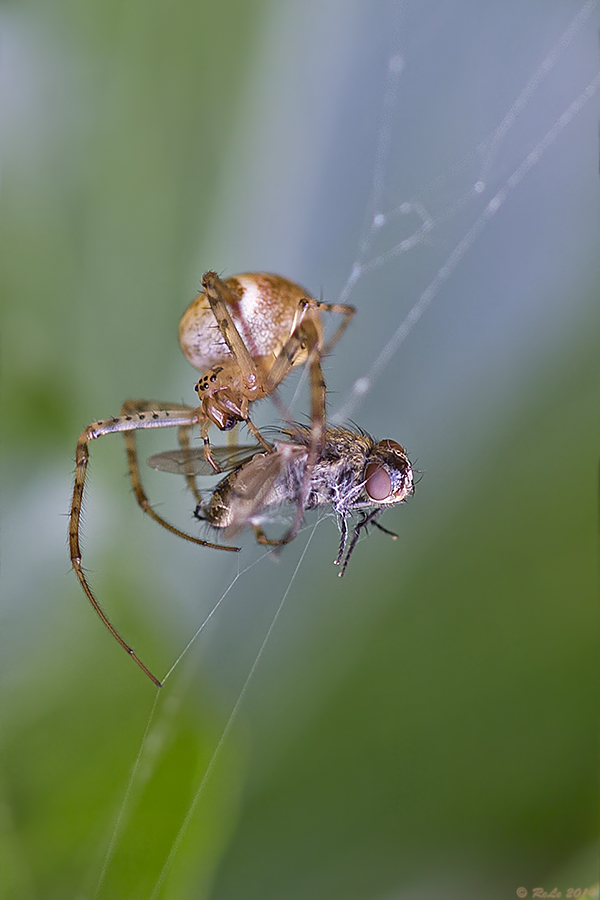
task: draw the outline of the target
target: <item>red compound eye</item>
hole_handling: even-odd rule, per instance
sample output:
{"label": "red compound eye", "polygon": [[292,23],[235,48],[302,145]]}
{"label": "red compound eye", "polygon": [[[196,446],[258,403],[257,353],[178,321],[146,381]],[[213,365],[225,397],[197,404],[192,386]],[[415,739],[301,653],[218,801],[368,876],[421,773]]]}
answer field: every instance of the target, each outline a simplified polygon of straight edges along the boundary
{"label": "red compound eye", "polygon": [[405,451],[403,447],[397,442],[393,440],[388,439],[380,442],[377,446],[381,447],[386,450],[405,456]]}
{"label": "red compound eye", "polygon": [[377,501],[381,501],[387,499],[391,492],[391,481],[386,469],[376,463],[370,463],[366,469],[366,483],[365,485],[367,493],[372,500]]}

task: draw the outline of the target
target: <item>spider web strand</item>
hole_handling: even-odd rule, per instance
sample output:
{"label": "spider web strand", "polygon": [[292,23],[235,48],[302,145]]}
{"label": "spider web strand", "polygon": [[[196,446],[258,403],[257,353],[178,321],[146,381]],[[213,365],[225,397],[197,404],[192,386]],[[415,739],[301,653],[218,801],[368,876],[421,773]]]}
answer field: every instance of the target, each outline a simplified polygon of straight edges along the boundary
{"label": "spider web strand", "polygon": [[223,746],[237,717],[240,708],[249,686],[289,594],[298,572],[303,562],[319,522],[317,521],[313,527],[286,589],[273,617],[250,670],[227,721],[188,810],[160,873],[154,889],[149,900],[157,900],[160,891],[165,881],[171,866],[191,821],[201,796],[215,766]]}

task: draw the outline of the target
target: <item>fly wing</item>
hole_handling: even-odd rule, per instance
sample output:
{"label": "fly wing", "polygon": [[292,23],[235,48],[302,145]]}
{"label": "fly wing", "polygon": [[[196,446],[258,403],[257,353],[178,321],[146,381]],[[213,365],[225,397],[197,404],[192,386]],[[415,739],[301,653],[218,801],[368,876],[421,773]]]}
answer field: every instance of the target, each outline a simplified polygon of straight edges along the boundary
{"label": "fly wing", "polygon": [[226,534],[231,537],[259,516],[261,511],[273,505],[297,501],[297,496],[291,495],[288,479],[285,478],[286,471],[307,457],[307,450],[305,446],[289,443],[279,443],[272,452],[257,454],[240,468],[233,476],[227,498],[230,518]]}
{"label": "fly wing", "polygon": [[[205,456],[203,448],[196,448],[192,449],[181,449],[161,452],[153,455],[147,461],[148,466],[156,470],[182,476],[190,475],[195,476],[213,476],[217,474]],[[264,449],[259,445],[240,445],[232,447],[211,447],[212,455],[222,471],[231,471],[249,462],[259,452],[264,453]]]}

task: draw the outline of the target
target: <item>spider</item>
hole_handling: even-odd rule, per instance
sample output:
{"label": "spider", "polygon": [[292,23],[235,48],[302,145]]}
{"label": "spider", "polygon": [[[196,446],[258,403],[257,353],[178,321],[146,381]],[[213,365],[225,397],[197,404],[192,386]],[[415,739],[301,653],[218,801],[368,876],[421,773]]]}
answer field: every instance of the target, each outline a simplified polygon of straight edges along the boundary
{"label": "spider", "polygon": [[[309,490],[304,502],[303,511],[332,505],[338,519],[341,535],[338,553],[334,563],[341,566],[339,577],[343,575],[363,529],[371,524],[395,538],[395,534],[382,527],[376,520],[386,507],[404,502],[414,491],[414,472],[404,447],[390,439],[377,442],[367,433],[342,427],[326,428],[321,453],[309,473]],[[290,440],[276,440],[273,451],[264,453],[260,447],[217,448],[223,467],[232,470],[214,489],[208,502],[200,501],[195,512],[195,516],[215,529],[225,529],[225,535],[232,536],[251,523],[259,544],[277,546],[288,541],[268,539],[261,526],[275,507],[298,503],[308,468],[311,444],[310,430],[295,423],[291,430],[281,433]],[[208,475],[212,472],[200,450],[165,451],[149,458],[148,465],[158,470],[183,475]],[[348,544],[348,516],[359,511],[360,517]]]}
{"label": "spider", "polygon": [[[179,328],[179,339],[183,352],[192,365],[204,373],[196,385],[201,405],[201,432],[206,457],[216,472],[220,471],[211,452],[208,433],[212,422],[222,430],[229,430],[242,420],[266,450],[272,449],[249,419],[248,404],[269,395],[285,378],[293,367],[308,361],[311,380],[311,417],[314,441],[321,442],[325,424],[325,387],[319,359],[330,352],[343,333],[355,311],[354,307],[316,301],[300,286],[282,277],[263,273],[250,273],[234,276],[223,281],[212,271],[203,276],[203,291],[192,302],[182,317]],[[344,318],[330,341],[324,346],[320,311],[339,312]]]}
{"label": "spider", "polygon": [[[83,431],[77,443],[75,477],[69,525],[69,541],[72,566],[90,603],[113,636],[156,685],[160,683],[116,630],[98,603],[83,570],[79,533],[90,441],[110,433],[122,432],[125,440],[129,474],[137,503],[152,519],[178,537],[209,548],[237,552],[240,548],[215,544],[192,536],[168,523],[152,508],[142,485],[137,454],[136,431],[149,428],[177,427],[180,447],[189,450],[191,429],[198,425],[204,445],[204,456],[214,472],[220,472],[207,435],[212,423],[227,431],[243,421],[266,452],[273,449],[250,419],[249,408],[251,403],[272,393],[295,366],[308,362],[311,385],[311,438],[307,473],[319,454],[325,431],[325,387],[320,360],[338,341],[354,313],[354,307],[317,301],[298,285],[280,276],[263,273],[246,273],[223,280],[214,272],[206,272],[202,279],[203,290],[192,302],[182,317],[179,328],[180,345],[188,360],[204,373],[195,386],[201,404],[196,407],[150,400],[129,400],[124,402],[119,416],[94,422]],[[343,318],[331,339],[324,344],[321,312],[339,312]],[[187,481],[196,499],[200,500],[193,474],[187,474]],[[299,499],[297,518],[301,516],[302,494]],[[304,492],[308,490],[308,473]]]}

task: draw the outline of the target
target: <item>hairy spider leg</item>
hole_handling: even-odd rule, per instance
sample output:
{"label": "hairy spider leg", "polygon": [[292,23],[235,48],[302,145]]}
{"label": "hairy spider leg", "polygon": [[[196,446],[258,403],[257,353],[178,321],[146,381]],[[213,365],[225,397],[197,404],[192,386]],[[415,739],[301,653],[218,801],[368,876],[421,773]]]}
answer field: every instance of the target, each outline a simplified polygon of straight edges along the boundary
{"label": "hairy spider leg", "polygon": [[328,355],[333,349],[342,336],[348,326],[356,311],[354,307],[341,304],[332,304],[321,301],[312,301],[316,304],[316,308],[321,311],[340,314],[343,318],[333,335],[321,350],[321,357]]}
{"label": "hairy spider leg", "polygon": [[306,297],[300,303],[295,318],[292,332],[274,363],[269,375],[268,384],[270,393],[285,379],[293,367],[298,356],[307,346],[312,348],[307,362],[311,388],[311,432],[309,449],[303,483],[298,499],[296,513],[288,531],[280,540],[269,540],[259,526],[254,526],[254,531],[257,542],[264,545],[281,546],[290,542],[296,537],[301,525],[309,492],[313,468],[318,460],[323,446],[326,424],[326,386],[320,361],[324,351],[319,345],[319,336],[313,322],[304,316],[308,309],[341,313],[344,318],[325,348],[328,353],[341,337],[355,312],[353,307],[336,304],[328,304]]}
{"label": "hairy spider leg", "polygon": [[280,544],[287,544],[295,538],[301,526],[309,493],[313,470],[322,452],[325,437],[326,419],[326,386],[320,362],[321,357],[320,348],[315,344],[316,332],[313,322],[307,319],[287,343],[291,345],[294,337],[299,341],[301,350],[306,346],[312,346],[307,363],[310,377],[311,423],[310,440],[306,465],[302,486],[299,495],[294,519],[286,535],[281,538]]}
{"label": "hairy spider leg", "polygon": [[[178,429],[178,443],[181,449],[191,455],[192,451],[190,440],[191,427],[187,426],[180,426]],[[186,472],[184,476],[188,487],[192,493],[197,503],[200,503],[202,498],[198,490],[195,477],[191,472]]]}
{"label": "hairy spider leg", "polygon": [[[145,427],[159,427],[157,417],[166,416],[169,421],[162,427],[168,427],[169,424],[178,426],[178,439],[182,449],[187,449],[182,440],[182,434],[191,430],[199,421],[198,409],[182,404],[174,404],[151,400],[135,399],[125,401],[122,406],[120,418],[148,422],[146,415],[152,415],[154,424],[139,424],[127,430],[122,429],[126,447],[128,470],[135,497],[141,509],[157,523],[179,537],[202,546],[234,552],[238,552],[240,548],[216,544],[202,540],[178,529],[163,518],[153,509],[143,488],[138,460],[136,431]],[[172,421],[174,414],[185,415],[187,419],[187,424]],[[189,450],[189,435],[185,441]],[[192,475],[186,475],[186,479],[192,479]]]}
{"label": "hairy spider leg", "polygon": [[202,284],[219,328],[227,346],[240,368],[245,386],[250,389],[254,389],[259,381],[259,373],[250,353],[236,327],[227,304],[226,297],[234,308],[238,300],[226,284],[213,272],[207,272],[203,277]]}
{"label": "hairy spider leg", "polygon": [[[194,453],[191,446],[190,439],[191,426],[181,426],[178,430],[178,442],[181,449],[186,453],[193,455]],[[202,503],[202,497],[197,486],[195,474],[191,471],[184,474],[187,485],[198,505]],[[239,429],[237,423],[232,430],[226,431],[226,438],[227,446],[233,448],[239,443]]]}
{"label": "hairy spider leg", "polygon": [[76,447],[76,465],[75,478],[69,523],[69,542],[71,562],[83,590],[95,611],[112,635],[157,687],[162,685],[116,630],[102,609],[89,584],[83,569],[80,541],[80,524],[86,476],[89,459],[89,443],[96,438],[112,433],[120,432],[124,434],[126,442],[130,476],[138,504],[150,517],[178,536],[203,546],[236,552],[239,548],[219,545],[205,541],[186,534],[163,520],[151,507],[141,484],[135,444],[134,432],[141,429],[179,426],[188,427],[198,424],[198,411],[181,405],[153,404],[149,401],[127,401],[123,406],[124,412],[121,416],[91,423],[81,434]]}
{"label": "hairy spider leg", "polygon": [[300,352],[307,347],[312,347],[307,364],[309,369],[311,400],[311,431],[306,468],[302,487],[298,499],[295,517],[287,533],[277,541],[269,541],[261,530],[255,530],[256,539],[260,543],[274,545],[283,545],[292,541],[300,529],[309,492],[313,468],[318,460],[323,447],[326,424],[326,386],[320,361],[324,351],[319,345],[319,336],[312,320],[304,318],[308,309],[331,311],[340,313],[345,317],[326,347],[329,351],[340,338],[354,314],[354,308],[335,304],[327,304],[311,299],[304,299],[300,305],[302,309],[297,318],[297,325],[272,367],[269,377],[269,390],[274,390],[287,376]]}
{"label": "hairy spider leg", "polygon": [[[233,320],[225,298],[229,297],[230,303],[235,306],[237,299],[226,284],[214,272],[206,272],[203,278],[202,284],[219,328],[227,346],[240,369],[244,386],[248,392],[257,394],[257,399],[266,394],[258,369]],[[249,416],[249,398],[243,397],[242,402],[242,419],[256,440],[269,452],[273,449],[271,444],[265,440],[258,428],[254,425]],[[207,457],[217,472],[221,471],[209,454],[208,430],[211,426],[209,421],[205,428],[203,423],[203,437]]]}

